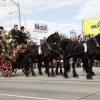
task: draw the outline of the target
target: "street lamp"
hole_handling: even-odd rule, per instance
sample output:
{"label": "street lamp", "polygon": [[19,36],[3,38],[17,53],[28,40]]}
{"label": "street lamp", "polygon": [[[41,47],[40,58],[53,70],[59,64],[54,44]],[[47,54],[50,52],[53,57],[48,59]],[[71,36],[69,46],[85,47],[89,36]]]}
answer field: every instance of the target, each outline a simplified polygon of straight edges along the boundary
{"label": "street lamp", "polygon": [[9,19],[11,24],[11,28],[12,28],[12,24],[11,19],[9,14]]}
{"label": "street lamp", "polygon": [[10,0],[11,1],[17,5],[19,14],[19,27],[21,27],[21,23],[20,14],[20,6],[18,1],[18,3],[14,2],[16,1]]}
{"label": "street lamp", "polygon": [[[20,14],[21,15],[25,17],[25,30],[26,28],[26,15]],[[17,12],[12,12],[10,13],[9,14],[15,13],[19,13]]]}

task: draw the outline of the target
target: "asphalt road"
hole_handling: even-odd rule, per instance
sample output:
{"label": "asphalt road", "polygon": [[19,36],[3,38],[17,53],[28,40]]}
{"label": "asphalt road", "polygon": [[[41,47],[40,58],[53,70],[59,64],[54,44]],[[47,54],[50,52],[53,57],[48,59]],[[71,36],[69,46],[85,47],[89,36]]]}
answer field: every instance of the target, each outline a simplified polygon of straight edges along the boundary
{"label": "asphalt road", "polygon": [[100,68],[94,68],[94,72],[96,72],[96,77],[95,75],[94,80],[89,81],[85,79],[86,74],[81,70],[83,69],[78,68],[77,71],[80,77],[78,79],[72,78],[72,74],[69,74],[70,79],[65,79],[61,76],[60,76],[49,78],[45,75],[43,76],[39,76],[37,72],[37,70],[35,70],[37,74],[37,77],[33,78],[32,76],[26,78],[21,71],[18,71],[16,75],[14,74],[9,78],[3,78],[0,74],[0,100],[100,100],[100,76],[99,71],[100,73]]}

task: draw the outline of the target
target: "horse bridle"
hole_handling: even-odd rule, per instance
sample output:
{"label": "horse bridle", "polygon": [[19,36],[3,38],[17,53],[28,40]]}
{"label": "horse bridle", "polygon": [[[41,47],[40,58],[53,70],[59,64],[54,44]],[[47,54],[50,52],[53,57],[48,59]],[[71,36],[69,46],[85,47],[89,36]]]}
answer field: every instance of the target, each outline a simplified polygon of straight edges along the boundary
{"label": "horse bridle", "polygon": [[51,48],[45,40],[45,42],[48,48],[45,50],[41,52],[44,52],[48,50],[52,50],[51,51],[55,52],[60,55],[59,53]]}

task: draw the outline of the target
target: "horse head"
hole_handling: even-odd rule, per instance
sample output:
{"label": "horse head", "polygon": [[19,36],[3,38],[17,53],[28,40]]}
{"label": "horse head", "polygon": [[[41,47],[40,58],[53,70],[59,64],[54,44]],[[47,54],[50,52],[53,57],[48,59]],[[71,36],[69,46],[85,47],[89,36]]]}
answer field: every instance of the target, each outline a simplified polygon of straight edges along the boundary
{"label": "horse head", "polygon": [[59,32],[55,32],[55,33],[50,35],[47,39],[46,42],[50,45],[52,46],[57,45],[59,46],[60,39],[61,39],[58,33]]}
{"label": "horse head", "polygon": [[95,37],[100,46],[100,33],[96,36]]}
{"label": "horse head", "polygon": [[92,48],[96,46],[99,46],[100,48],[100,34],[96,35],[95,37],[93,37],[86,41],[88,46],[88,48]]}

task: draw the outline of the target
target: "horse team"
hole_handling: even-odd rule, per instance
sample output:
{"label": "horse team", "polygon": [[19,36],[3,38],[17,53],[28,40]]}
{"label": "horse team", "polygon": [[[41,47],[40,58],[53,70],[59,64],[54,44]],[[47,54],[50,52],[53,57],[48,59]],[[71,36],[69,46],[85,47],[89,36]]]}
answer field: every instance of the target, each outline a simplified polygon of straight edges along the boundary
{"label": "horse team", "polygon": [[[58,74],[58,66],[60,66],[60,74],[64,76],[66,78],[68,78],[68,72],[70,71],[70,67],[69,62],[71,58],[73,58],[73,62],[72,66],[73,70],[73,77],[77,78],[78,76],[78,75],[75,69],[75,65],[77,61],[77,57],[78,58],[82,59],[83,65],[84,68],[87,74],[86,77],[88,79],[94,79],[91,77],[96,75],[95,74],[92,69],[93,65],[95,59],[100,60],[100,34],[90,39],[84,43],[76,43],[72,41],[71,40],[66,38],[66,39],[61,40],[61,38],[58,33],[59,32],[55,32],[55,33],[51,35],[46,39],[45,43],[42,44],[40,48],[41,48],[41,53],[40,55],[38,51],[38,47],[37,45],[35,46],[31,45],[25,52],[25,58],[27,59],[25,65],[25,72],[24,72],[27,77],[29,74],[28,72],[30,68],[32,72],[33,77],[34,76],[36,75],[34,71],[33,65],[34,63],[38,63],[38,68],[40,76],[41,75],[43,75],[42,70],[42,63],[44,63],[45,71],[46,74],[47,72],[48,77],[57,75]],[[58,60],[57,61],[57,67],[55,73],[54,71],[54,67],[52,65],[54,59]],[[62,71],[61,64],[60,62],[62,58],[64,62],[64,74]],[[49,70],[50,68],[52,69],[51,72],[51,74]]]}

